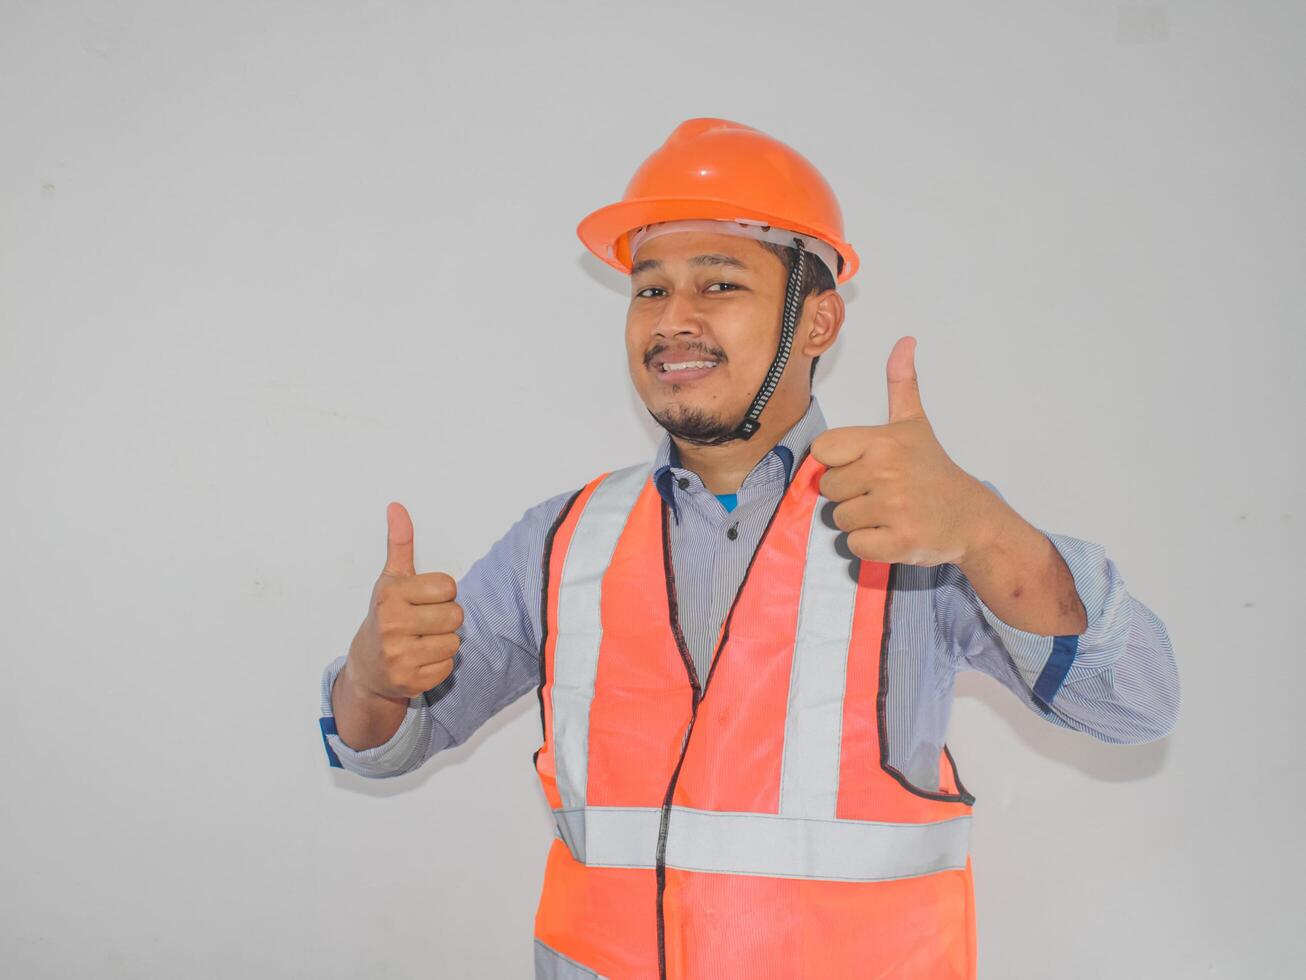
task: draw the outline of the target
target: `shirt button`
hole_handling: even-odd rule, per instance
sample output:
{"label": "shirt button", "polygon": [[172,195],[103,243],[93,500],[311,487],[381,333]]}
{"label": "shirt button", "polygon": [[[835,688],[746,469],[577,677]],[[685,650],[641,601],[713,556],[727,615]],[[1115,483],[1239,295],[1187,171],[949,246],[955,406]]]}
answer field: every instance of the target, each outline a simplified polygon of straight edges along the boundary
{"label": "shirt button", "polygon": [[685,490],[689,488],[690,484],[690,480],[687,478],[681,477],[683,478],[679,478],[677,482],[680,489]]}
{"label": "shirt button", "polygon": [[733,541],[738,538],[737,524],[732,526],[726,531],[727,538]]}

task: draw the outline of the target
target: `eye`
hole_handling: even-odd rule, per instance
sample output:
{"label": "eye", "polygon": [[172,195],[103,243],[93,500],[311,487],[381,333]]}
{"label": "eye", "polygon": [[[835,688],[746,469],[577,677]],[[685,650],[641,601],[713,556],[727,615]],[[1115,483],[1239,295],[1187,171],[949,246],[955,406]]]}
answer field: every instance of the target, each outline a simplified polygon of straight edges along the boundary
{"label": "eye", "polygon": [[643,295],[651,290],[661,291],[660,287],[647,287],[635,293],[635,297],[640,298],[655,298],[653,297]]}
{"label": "eye", "polygon": [[735,284],[727,282],[717,282],[709,285],[708,289],[710,290],[713,286],[721,286],[728,287],[728,291],[738,290],[740,287]]}

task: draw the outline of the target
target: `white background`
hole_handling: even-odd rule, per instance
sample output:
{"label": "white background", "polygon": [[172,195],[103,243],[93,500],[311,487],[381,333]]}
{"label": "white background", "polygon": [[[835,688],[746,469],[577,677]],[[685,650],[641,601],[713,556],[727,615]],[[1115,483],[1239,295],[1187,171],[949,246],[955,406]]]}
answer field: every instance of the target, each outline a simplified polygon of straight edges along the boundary
{"label": "white background", "polygon": [[0,1],[0,664],[0,972],[13,977],[526,977],[550,820],[530,761],[541,735],[533,694],[409,777],[371,782],[328,768],[317,727],[319,671],[348,646],[384,557],[386,502],[403,500],[417,523],[417,569],[461,574],[531,504],[652,454],[658,435],[629,386],[622,337],[626,281],[582,251],[573,229],[584,213],[618,198],[632,171],[683,118],[713,114],[755,125],[801,150],[835,186],[864,269],[849,283],[845,334],[818,370],[817,393],[831,425],[885,422],[884,360],[898,336],[914,334],[924,404],[949,454],[1039,527],[1099,542],[1172,634],[1185,695],[1178,730],[1162,742],[1121,748],[1051,726],[983,676],[962,678],[949,743],[976,802],[975,864],[982,978],[1269,978],[1296,975],[1303,957],[1300,728],[1303,499],[1303,327],[1306,322],[1306,6],[1295,2],[676,3],[82,2]]}

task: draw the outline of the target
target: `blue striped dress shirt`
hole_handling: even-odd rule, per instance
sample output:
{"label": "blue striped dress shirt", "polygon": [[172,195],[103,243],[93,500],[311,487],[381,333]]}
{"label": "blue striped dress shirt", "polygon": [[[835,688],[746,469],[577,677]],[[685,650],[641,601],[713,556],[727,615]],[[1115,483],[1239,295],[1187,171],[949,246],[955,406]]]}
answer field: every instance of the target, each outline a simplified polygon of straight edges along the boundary
{"label": "blue striped dress shirt", "polygon": [[[956,672],[975,669],[994,678],[1048,722],[1112,743],[1140,743],[1164,737],[1176,724],[1181,692],[1171,641],[1160,618],[1127,591],[1117,568],[1098,544],[1044,531],[1068,565],[1087,615],[1087,628],[1082,635],[1045,636],[1020,630],[999,619],[979,597],[956,565],[898,566],[890,618],[886,715],[888,763],[918,789],[939,790],[939,759],[949,722]],[[437,687],[411,700],[400,727],[386,743],[362,751],[350,748],[336,735],[330,689],[346,658],[341,655],[325,667],[321,682],[321,726],[328,763],[370,778],[393,777],[413,770],[437,752],[462,743],[492,715],[539,686],[540,672],[542,561],[546,534],[573,491],[563,492],[532,507],[458,580],[458,601],[465,612],[453,674]],[[670,542],[681,625],[700,676],[706,676],[716,637],[768,520],[813,439],[827,427],[814,397],[805,414],[744,479],[732,509],[706,488],[698,475],[682,467],[672,441],[665,434],[653,464],[654,481],[673,514]]]}

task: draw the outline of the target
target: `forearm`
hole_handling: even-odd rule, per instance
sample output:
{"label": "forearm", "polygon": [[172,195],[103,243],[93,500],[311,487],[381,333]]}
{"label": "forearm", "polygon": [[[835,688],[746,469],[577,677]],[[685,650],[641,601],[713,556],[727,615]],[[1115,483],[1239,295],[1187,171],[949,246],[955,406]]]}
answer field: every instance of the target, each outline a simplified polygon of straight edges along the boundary
{"label": "forearm", "polygon": [[[341,655],[325,667],[321,682],[321,728],[329,763],[368,778],[386,778],[400,775],[419,767],[432,750],[434,723],[423,696],[412,698],[400,712],[397,726],[387,719],[374,719],[375,705],[358,705],[351,702],[360,694],[346,677],[340,680],[347,664],[347,657]],[[343,734],[335,714],[340,711],[344,711]]]}
{"label": "forearm", "polygon": [[1088,627],[1087,615],[1069,567],[1046,535],[1025,520],[1003,500],[994,494],[979,546],[970,550],[957,564],[977,594],[998,617],[1016,628],[1044,636],[1081,635]]}
{"label": "forearm", "polygon": [[413,771],[432,755],[464,741],[491,716],[538,685],[541,626],[539,619],[543,551],[551,527],[576,491],[556,495],[528,510],[457,583],[458,598],[464,614],[454,672],[434,688],[405,702],[383,700],[359,690],[351,680],[348,655],[337,656],[324,670],[319,684],[322,734],[329,764],[369,778],[385,778]]}
{"label": "forearm", "polygon": [[[936,608],[941,629],[963,668],[979,670],[995,678],[1049,720],[1113,743],[1140,743],[1163,737],[1175,727],[1182,696],[1173,648],[1164,624],[1149,608],[1128,593],[1119,571],[1099,544],[1035,528],[1054,547],[1070,573],[1088,625],[1045,622],[1028,631],[998,615],[958,564],[940,565],[937,574]],[[998,490],[986,483],[999,500]]]}
{"label": "forearm", "polygon": [[404,718],[409,702],[408,698],[388,698],[360,690],[351,680],[349,664],[347,660],[344,668],[339,672],[332,686],[331,698],[337,733],[342,741],[350,748],[360,751],[384,744],[395,734]]}

